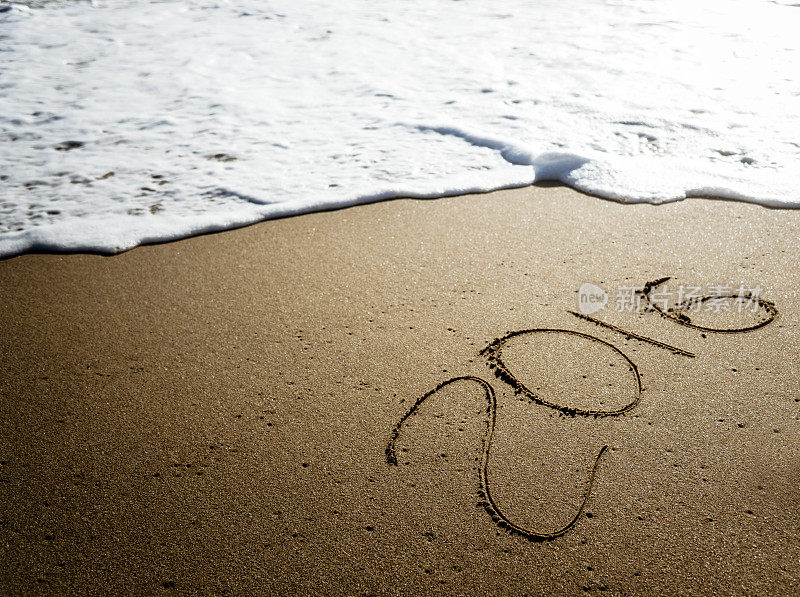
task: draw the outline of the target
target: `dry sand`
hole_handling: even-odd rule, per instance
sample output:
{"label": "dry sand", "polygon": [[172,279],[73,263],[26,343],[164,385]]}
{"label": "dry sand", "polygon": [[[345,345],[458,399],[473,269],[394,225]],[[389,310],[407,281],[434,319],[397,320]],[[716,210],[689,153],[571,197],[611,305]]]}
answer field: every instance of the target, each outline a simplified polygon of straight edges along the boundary
{"label": "dry sand", "polygon": [[[0,262],[0,413],[0,593],[162,592],[324,594],[521,594],[564,593],[771,594],[800,592],[800,396],[797,377],[800,212],[699,199],[662,206],[614,204],[561,188],[532,188],[431,201],[403,200],[281,220],[106,257],[91,255],[29,255]],[[592,334],[622,349],[637,365],[644,389],[638,407],[616,418],[569,417],[531,402],[494,377],[479,351],[499,335],[535,327],[565,328]],[[697,353],[691,360],[572,317],[579,284],[589,280],[612,290],[666,276],[703,286],[729,281],[760,285],[781,313],[773,324],[746,334],[704,334],[651,314],[605,310],[598,318]],[[520,380],[561,404],[610,409],[629,401],[635,389],[628,367],[607,346],[575,336],[532,334],[505,348],[504,359]],[[516,525],[543,532],[563,527],[578,510],[594,458],[606,444],[585,514],[562,538],[535,543],[496,527],[477,494],[486,401],[478,384],[455,383],[425,402],[400,432],[397,467],[387,465],[385,451],[392,428],[420,396],[451,376],[476,375],[492,382],[499,403],[489,473],[495,500]]]}

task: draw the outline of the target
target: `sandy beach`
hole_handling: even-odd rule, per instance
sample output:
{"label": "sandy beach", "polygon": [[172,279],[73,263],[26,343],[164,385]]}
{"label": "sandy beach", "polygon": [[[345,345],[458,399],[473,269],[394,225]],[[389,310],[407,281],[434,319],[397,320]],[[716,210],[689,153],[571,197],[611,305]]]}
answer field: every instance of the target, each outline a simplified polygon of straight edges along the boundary
{"label": "sandy beach", "polygon": [[[135,249],[117,256],[36,254],[0,261],[0,414],[0,592],[6,594],[151,593],[375,595],[404,594],[796,594],[800,589],[800,416],[798,316],[800,213],[698,198],[661,206],[616,204],[553,185],[427,201],[399,200],[266,222],[245,228]],[[637,288],[662,277],[706,288],[723,282],[756,285],[777,310],[777,320],[749,333],[713,333],[681,325],[657,314],[616,309],[617,288]],[[492,384],[497,415],[487,472],[494,500],[508,520],[532,533],[552,533],[578,513],[597,454],[605,446],[583,513],[563,536],[542,542],[501,527],[483,505],[481,475],[488,402],[479,382],[453,382],[423,402],[397,433],[397,466],[386,463],[391,432],[419,398],[449,378],[474,375]],[[553,404],[606,412],[624,407],[638,393],[632,370],[612,345],[635,363],[642,389],[638,405],[617,416],[572,416],[538,403],[497,377],[480,350],[510,332],[539,328],[572,330],[587,335],[530,333],[507,342],[502,362],[523,385]],[[609,305],[592,317],[695,354],[690,358],[573,317],[579,288],[586,281],[609,291]],[[708,315],[711,327],[748,325],[747,314]]]}

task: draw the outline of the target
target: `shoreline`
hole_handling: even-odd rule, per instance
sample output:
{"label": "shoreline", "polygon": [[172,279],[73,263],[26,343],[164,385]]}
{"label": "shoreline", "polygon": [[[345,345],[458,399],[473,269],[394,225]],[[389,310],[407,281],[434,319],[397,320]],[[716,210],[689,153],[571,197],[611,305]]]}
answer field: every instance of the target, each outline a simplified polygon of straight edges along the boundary
{"label": "shoreline", "polygon": [[[706,194],[689,194],[681,198],[672,198],[657,202],[641,200],[630,201],[579,189],[559,181],[550,179],[529,183],[512,183],[484,190],[454,190],[441,193],[380,193],[351,200],[310,207],[289,207],[268,213],[241,215],[227,221],[210,213],[184,219],[185,229],[154,231],[163,227],[161,221],[154,227],[152,222],[143,222],[140,216],[131,217],[126,226],[122,226],[126,231],[121,238],[123,246],[112,247],[107,234],[98,234],[97,230],[114,222],[114,227],[120,228],[119,215],[115,219],[99,218],[95,221],[90,216],[81,223],[77,233],[74,221],[42,226],[25,231],[12,233],[14,246],[19,247],[12,252],[0,253],[0,262],[24,255],[92,255],[113,256],[141,247],[172,243],[195,237],[237,230],[270,221],[338,211],[391,201],[428,201],[457,198],[465,196],[494,194],[528,188],[563,189],[602,201],[623,205],[648,205],[657,206],[689,200],[697,200],[741,203],[766,209],[791,212],[800,209],[800,203],[783,202],[771,199],[756,199],[729,192],[729,196]],[[261,205],[268,211],[270,207],[277,207],[266,203]],[[34,240],[26,239],[28,232],[33,233]],[[58,246],[62,248],[42,248]]]}
{"label": "shoreline", "polygon": [[[800,365],[797,294],[800,212],[767,210],[753,204],[696,199],[660,205],[603,202],[565,187],[545,185],[428,201],[395,200],[274,220],[168,243],[141,246],[118,255],[28,254],[0,261],[3,374],[0,401],[6,427],[0,444],[1,588],[10,592],[133,591],[360,593],[541,593],[607,590],[613,593],[791,593],[800,587],[796,520],[800,411],[794,373]],[[572,329],[620,348],[641,373],[641,402],[620,417],[569,417],[520,397],[490,370],[480,352],[496,338],[530,328]],[[614,288],[637,287],[663,276],[706,286],[725,282],[758,284],[780,312],[777,321],[747,334],[702,333],[657,316],[613,309]],[[507,365],[527,386],[547,388],[554,403],[575,405],[574,392],[591,382],[610,410],[628,403],[632,383],[601,344],[556,335],[549,343],[523,341],[508,348]],[[600,446],[608,445],[583,513],[567,534],[535,544],[500,529],[477,503],[485,401],[478,388],[452,385],[425,403],[403,428],[397,468],[385,463],[391,430],[418,399],[449,378],[472,375],[491,382],[497,397],[497,423],[488,472],[495,500],[509,520],[526,529],[549,531],[565,526],[577,511]],[[613,300],[593,317],[697,355],[687,358],[574,318],[577,289],[586,281],[607,288]]]}

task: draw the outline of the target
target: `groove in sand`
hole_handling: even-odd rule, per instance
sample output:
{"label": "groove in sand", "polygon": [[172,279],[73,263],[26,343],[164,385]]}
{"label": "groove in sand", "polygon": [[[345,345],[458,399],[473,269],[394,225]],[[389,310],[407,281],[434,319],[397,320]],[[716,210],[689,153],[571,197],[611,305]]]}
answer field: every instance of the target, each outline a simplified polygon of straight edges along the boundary
{"label": "groove in sand", "polygon": [[[651,296],[653,290],[672,278],[666,276],[646,283],[644,287],[640,292],[646,299],[649,307],[660,315],[681,325],[702,331],[721,333],[742,333],[757,330],[773,322],[778,317],[778,311],[774,303],[751,293],[735,294],[718,294],[695,297],[666,310],[662,309],[658,304],[652,301]],[[715,328],[694,324],[689,316],[685,314],[692,306],[704,302],[719,299],[729,299],[755,301],[767,316],[757,323],[752,325],[739,328]]]}
{"label": "groove in sand", "polygon": [[587,315],[570,310],[566,311],[579,318],[595,324],[596,325],[615,331],[627,337],[639,340],[664,349],[679,355],[686,356],[690,358],[697,356],[692,352],[673,346],[645,336],[630,332],[612,324],[600,320]]}
{"label": "groove in sand", "polygon": [[[636,365],[624,352],[612,344],[595,336],[574,330],[551,328],[534,328],[512,332],[494,340],[478,353],[485,356],[496,377],[513,388],[515,394],[525,395],[533,402],[556,410],[569,416],[602,417],[619,416],[635,408],[640,402],[642,390],[641,378]],[[508,340],[524,335],[538,333],[566,334],[597,342],[609,348],[625,360],[636,382],[636,388],[632,400],[620,408],[612,410],[594,410],[567,406],[546,400],[529,389],[509,370],[502,358],[502,349]],[[653,289],[667,281],[671,277],[664,277],[646,283],[640,294],[646,298],[649,306],[663,317],[685,326],[703,331],[723,333],[740,333],[762,328],[776,319],[778,311],[773,302],[751,294],[737,295],[730,294],[708,295],[692,299],[667,310],[662,309],[652,301],[650,295]],[[478,505],[483,507],[496,525],[512,534],[519,535],[531,541],[547,541],[561,536],[574,527],[586,508],[595,480],[601,458],[609,448],[605,444],[599,452],[590,472],[586,490],[577,513],[563,528],[550,532],[537,531],[517,525],[505,515],[493,498],[490,487],[488,470],[490,450],[497,418],[497,405],[495,392],[491,384],[479,377],[468,375],[448,379],[420,397],[393,428],[385,451],[387,464],[397,466],[395,444],[407,419],[412,416],[427,399],[448,385],[460,381],[476,382],[483,388],[487,402],[487,418],[479,476]],[[702,326],[693,323],[684,312],[694,304],[720,298],[756,301],[766,314],[766,318],[753,325],[740,328],[721,329]],[[573,311],[567,311],[575,316],[586,321],[683,356],[694,358],[695,353],[625,330],[614,325]]]}
{"label": "groove in sand", "polygon": [[415,413],[424,401],[448,385],[460,381],[468,381],[478,383],[483,388],[487,402],[486,432],[483,441],[483,447],[479,473],[478,505],[484,508],[496,525],[511,534],[521,536],[533,542],[551,540],[563,535],[575,525],[585,510],[595,479],[600,460],[609,446],[604,445],[599,452],[592,467],[585,492],[578,511],[566,525],[559,529],[551,532],[537,531],[523,527],[512,521],[500,508],[492,496],[488,473],[490,450],[496,424],[497,408],[495,392],[491,385],[483,379],[475,376],[463,376],[452,378],[443,382],[417,400],[408,413],[395,425],[386,449],[387,464],[397,466],[395,444],[404,422]]}

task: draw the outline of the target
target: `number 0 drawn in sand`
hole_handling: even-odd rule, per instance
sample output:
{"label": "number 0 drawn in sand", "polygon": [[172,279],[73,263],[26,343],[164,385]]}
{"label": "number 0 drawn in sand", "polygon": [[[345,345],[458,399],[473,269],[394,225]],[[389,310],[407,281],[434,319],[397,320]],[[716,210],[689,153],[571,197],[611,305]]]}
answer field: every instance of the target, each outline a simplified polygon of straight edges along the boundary
{"label": "number 0 drawn in sand", "polygon": [[[524,395],[532,402],[558,411],[566,415],[598,418],[619,416],[635,408],[640,403],[642,387],[637,365],[618,347],[593,335],[569,329],[535,328],[512,332],[496,339],[480,351],[497,378],[511,387],[516,395]],[[614,410],[591,410],[552,402],[532,391],[513,374],[503,360],[503,347],[510,339],[541,334],[560,334],[579,337],[606,347],[624,360],[635,383],[635,388],[629,401],[623,406]],[[486,428],[482,443],[482,451],[479,474],[478,505],[485,509],[494,524],[512,534],[533,541],[547,541],[562,536],[575,526],[585,510],[590,498],[600,461],[608,449],[607,445],[602,446],[589,473],[582,501],[574,517],[564,527],[551,531],[536,530],[519,525],[506,516],[493,497],[489,477],[489,462],[497,415],[497,401],[493,386],[483,378],[469,375],[447,379],[419,398],[393,428],[385,451],[387,464],[397,466],[395,445],[406,421],[415,414],[426,400],[447,386],[459,382],[477,383],[484,391],[486,402]],[[694,324],[686,313],[693,305],[686,302],[669,309],[659,308],[651,299],[652,290],[671,278],[667,277],[646,283],[640,293],[647,301],[648,309],[673,322],[701,331],[725,333],[742,333],[762,328],[776,319],[778,312],[773,302],[750,295],[707,295],[693,299],[695,304],[711,300],[726,299],[755,301],[763,315],[755,325],[738,328],[713,328]],[[622,329],[612,324],[576,312],[568,311],[577,317],[626,336],[689,358],[695,358],[695,353]]]}

